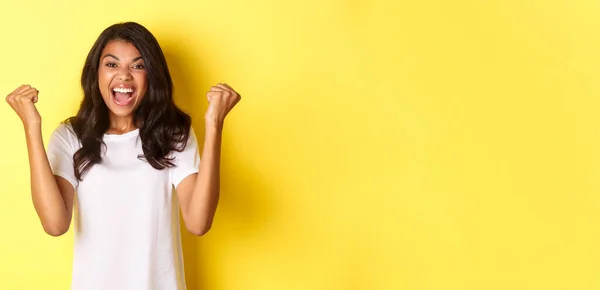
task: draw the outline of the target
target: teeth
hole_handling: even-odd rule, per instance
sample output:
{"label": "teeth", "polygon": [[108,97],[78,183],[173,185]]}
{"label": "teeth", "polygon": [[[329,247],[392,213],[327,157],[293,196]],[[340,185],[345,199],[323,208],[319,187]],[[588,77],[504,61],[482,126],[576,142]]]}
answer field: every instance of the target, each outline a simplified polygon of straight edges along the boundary
{"label": "teeth", "polygon": [[132,93],[133,91],[133,89],[131,88],[115,88],[113,89],[115,92],[124,93]]}

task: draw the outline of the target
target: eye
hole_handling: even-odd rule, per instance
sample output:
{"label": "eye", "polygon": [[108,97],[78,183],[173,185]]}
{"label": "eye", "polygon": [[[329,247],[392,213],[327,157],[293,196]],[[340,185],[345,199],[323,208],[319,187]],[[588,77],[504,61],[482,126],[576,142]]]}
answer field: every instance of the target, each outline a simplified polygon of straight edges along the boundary
{"label": "eye", "polygon": [[114,63],[110,62],[106,64],[106,66],[110,67],[114,67],[118,66]]}
{"label": "eye", "polygon": [[137,64],[133,66],[135,69],[143,69],[146,67],[142,64]]}

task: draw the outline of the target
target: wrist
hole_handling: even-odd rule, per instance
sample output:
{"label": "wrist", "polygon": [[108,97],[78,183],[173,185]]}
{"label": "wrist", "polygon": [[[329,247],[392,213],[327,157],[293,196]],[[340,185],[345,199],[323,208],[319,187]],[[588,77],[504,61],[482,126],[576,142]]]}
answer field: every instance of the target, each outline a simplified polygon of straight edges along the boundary
{"label": "wrist", "polygon": [[26,140],[30,141],[37,140],[41,135],[41,124],[39,123],[24,123],[25,134]]}
{"label": "wrist", "polygon": [[23,125],[26,132],[34,132],[41,131],[41,122],[24,122]]}
{"label": "wrist", "polygon": [[207,132],[212,131],[219,132],[223,130],[223,121],[213,120],[206,119],[205,126],[207,127],[205,128]]}

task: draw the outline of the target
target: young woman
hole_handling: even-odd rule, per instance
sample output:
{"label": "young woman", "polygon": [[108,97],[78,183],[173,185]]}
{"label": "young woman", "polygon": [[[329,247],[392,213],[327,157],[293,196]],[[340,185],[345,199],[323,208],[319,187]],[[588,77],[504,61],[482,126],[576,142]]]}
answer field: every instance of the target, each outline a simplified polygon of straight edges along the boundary
{"label": "young woman", "polygon": [[41,118],[34,104],[38,101],[38,90],[28,85],[21,86],[7,96],[6,100],[22,120],[25,129],[29,160],[32,198],[34,206],[44,229],[49,235],[58,236],[64,234],[70,227],[75,204],[75,233],[72,290],[114,290],[185,289],[185,283],[179,231],[179,209],[188,230],[195,235],[203,235],[210,229],[219,198],[221,136],[225,117],[240,100],[240,95],[227,84],[217,84],[206,94],[209,104],[205,117],[206,134],[204,139],[201,163],[197,142],[189,116],[175,106],[172,95],[172,82],[165,58],[155,37],[144,27],[136,23],[129,22],[112,25],[102,32],[89,53],[83,69],[81,81],[84,97],[77,115],[68,119],[53,132],[45,150],[41,132]]}

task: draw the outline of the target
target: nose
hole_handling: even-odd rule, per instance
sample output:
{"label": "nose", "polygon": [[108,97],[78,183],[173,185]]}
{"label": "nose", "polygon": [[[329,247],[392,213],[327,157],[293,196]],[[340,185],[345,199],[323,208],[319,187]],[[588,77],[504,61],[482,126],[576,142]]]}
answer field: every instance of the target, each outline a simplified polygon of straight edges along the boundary
{"label": "nose", "polygon": [[128,81],[132,79],[131,73],[127,67],[124,68],[119,70],[117,77],[118,80],[123,81]]}

